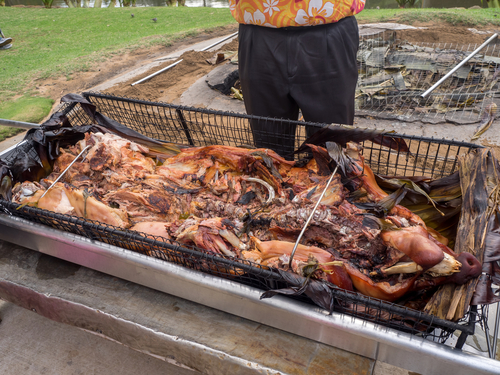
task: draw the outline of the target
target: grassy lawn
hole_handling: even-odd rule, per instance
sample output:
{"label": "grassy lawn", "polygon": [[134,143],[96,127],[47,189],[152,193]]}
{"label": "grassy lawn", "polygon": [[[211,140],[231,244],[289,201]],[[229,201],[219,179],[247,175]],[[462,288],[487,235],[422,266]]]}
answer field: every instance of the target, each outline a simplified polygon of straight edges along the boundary
{"label": "grassy lawn", "polygon": [[[15,101],[4,101],[0,107],[0,118],[27,122],[38,123],[49,113],[54,101],[51,99],[40,97],[34,97],[24,96]],[[25,131],[24,129],[2,126],[0,126],[0,142],[8,138]]]}
{"label": "grassy lawn", "polygon": [[484,26],[489,24],[497,26],[500,26],[500,9],[488,8],[490,9],[382,9],[378,10],[370,9],[366,9],[356,16],[360,23],[391,22],[410,24],[417,22],[439,21],[453,25],[463,25],[472,27],[477,26]]}
{"label": "grassy lawn", "polygon": [[[43,8],[22,8],[0,7],[1,28],[5,35],[14,38],[13,48],[1,52],[0,59],[0,103],[15,95],[29,93],[28,83],[35,78],[45,78],[51,76],[66,76],[76,71],[86,71],[93,63],[105,61],[108,56],[121,50],[157,44],[168,45],[171,41],[184,35],[194,35],[205,30],[235,23],[228,9],[214,8],[159,7],[115,8],[72,8],[47,9]],[[159,20],[155,23],[151,19],[155,17]],[[130,17],[132,12],[136,17]]]}
{"label": "grassy lawn", "polygon": [[24,129],[17,128],[2,126],[0,126],[0,142],[5,140],[6,139],[14,136],[26,130]]}

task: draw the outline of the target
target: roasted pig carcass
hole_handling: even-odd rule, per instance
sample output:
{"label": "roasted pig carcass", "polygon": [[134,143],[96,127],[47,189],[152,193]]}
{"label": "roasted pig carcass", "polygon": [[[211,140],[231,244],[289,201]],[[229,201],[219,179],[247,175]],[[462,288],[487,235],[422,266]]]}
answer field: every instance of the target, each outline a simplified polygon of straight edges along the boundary
{"label": "roasted pig carcass", "polygon": [[30,182],[26,182],[21,184],[17,184],[13,189],[14,197],[13,199],[24,205],[28,205],[58,213],[80,217],[82,218],[101,222],[118,227],[127,228],[130,224],[126,210],[111,207],[88,193],[84,190],[76,188],[66,183],[57,183],[49,190],[39,184],[35,184]]}
{"label": "roasted pig carcass", "polygon": [[232,222],[227,219],[220,218],[200,219],[191,217],[180,223],[174,223],[167,228],[170,232],[171,237],[182,243],[189,244],[193,244],[200,248],[205,249],[213,253],[233,257],[239,256],[241,250],[245,250],[249,247],[235,235],[234,230],[238,231],[238,227],[241,227],[241,223]]}
{"label": "roasted pig carcass", "polygon": [[[383,210],[384,214],[374,218],[373,213],[355,200],[361,197],[361,201],[376,206],[387,200],[388,194],[378,186],[373,172],[364,162],[359,145],[350,142],[342,152],[348,165],[342,167],[342,172],[334,176],[302,237],[289,270],[288,265],[293,246],[328,181],[332,162],[326,149],[311,145],[314,158],[302,166],[282,158],[273,151],[262,149],[255,150],[226,146],[189,147],[162,162],[154,161],[146,147],[110,134],[90,133],[76,145],[62,149],[51,174],[44,180],[18,183],[13,190],[13,201],[126,228],[198,248],[210,253],[254,261],[266,267],[273,267],[327,281],[347,290],[353,289],[370,296],[394,302],[409,292],[447,282],[459,283],[477,273],[472,264],[478,260],[457,257],[439,234],[428,228],[421,218],[406,208],[397,204]],[[51,189],[47,189],[88,145],[89,150],[82,160],[77,160]]]}
{"label": "roasted pig carcass", "polygon": [[[296,252],[292,261],[292,271],[303,276],[307,276],[304,272],[307,265],[312,263],[312,259],[317,266],[315,270],[317,278],[322,278],[344,289],[353,290],[352,282],[345,270],[343,263],[336,262],[330,253],[322,249],[310,246],[298,245]],[[253,238],[255,245],[255,250],[249,251],[243,251],[242,256],[246,259],[251,260],[266,266],[274,266],[278,268],[287,268],[294,245],[294,243],[283,241],[261,241],[257,238]]]}

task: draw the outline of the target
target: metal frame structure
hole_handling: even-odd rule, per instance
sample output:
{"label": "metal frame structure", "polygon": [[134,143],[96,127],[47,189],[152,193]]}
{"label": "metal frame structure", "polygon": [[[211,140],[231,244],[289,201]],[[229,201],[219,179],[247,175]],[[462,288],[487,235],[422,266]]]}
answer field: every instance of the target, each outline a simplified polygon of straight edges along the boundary
{"label": "metal frame structure", "polygon": [[0,213],[0,239],[136,283],[183,298],[320,342],[396,366],[420,373],[438,373],[442,375],[454,375],[458,373],[491,374],[500,373],[500,367],[497,361],[458,350],[357,318],[335,313],[329,315],[323,310],[301,302],[278,296],[271,299],[260,300],[261,290],[224,279],[202,273],[110,245],[54,229],[22,219]]}

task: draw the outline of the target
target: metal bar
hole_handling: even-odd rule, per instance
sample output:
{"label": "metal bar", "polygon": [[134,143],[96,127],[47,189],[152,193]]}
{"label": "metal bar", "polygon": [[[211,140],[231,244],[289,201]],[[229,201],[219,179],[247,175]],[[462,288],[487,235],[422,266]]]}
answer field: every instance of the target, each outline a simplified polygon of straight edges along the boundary
{"label": "metal bar", "polygon": [[142,79],[131,84],[131,86],[141,83],[163,72],[175,66],[184,60],[182,59],[178,61],[156,72]]}
{"label": "metal bar", "polygon": [[0,119],[0,125],[8,126],[12,127],[28,129],[37,128],[41,127],[40,126],[39,124],[26,122],[12,120],[4,119]]}
{"label": "metal bar", "polygon": [[500,301],[498,304],[497,302],[496,316],[495,321],[493,338],[492,351],[492,356],[489,357],[495,359],[496,355],[497,344],[498,338],[499,327],[500,321],[499,323],[500,317]]}
{"label": "metal bar", "polygon": [[381,326],[364,320],[335,312],[329,315],[319,308],[281,296],[260,300],[262,290],[237,283],[233,281],[209,275],[127,250],[54,229],[0,213],[0,239],[99,271],[229,313],[289,332],[329,345],[419,373],[438,373],[442,375],[455,375],[459,373],[490,374],[500,372],[499,362],[485,357],[465,352],[412,335]]}
{"label": "metal bar", "polygon": [[297,248],[301,238],[305,231],[308,225],[312,219],[316,210],[319,205],[331,182],[338,169],[338,164],[327,182],[326,186],[322,192],[311,213],[308,218],[299,235],[296,241],[290,256],[289,263],[289,267],[291,270],[292,266],[292,261]]}
{"label": "metal bar", "polygon": [[[178,61],[154,73],[142,79],[131,84],[131,86],[141,83],[165,71],[177,65],[178,64],[184,60],[182,59]],[[226,40],[231,38],[235,36],[239,32],[236,32],[204,48],[199,51],[205,51],[221,43]]]}
{"label": "metal bar", "polygon": [[422,98],[425,98],[440,85],[451,75],[467,62],[475,55],[485,47],[499,35],[496,33],[492,36],[474,51],[469,55],[461,62],[457,65],[437,82],[430,88],[421,95]]}
{"label": "metal bar", "polygon": [[487,324],[486,322],[484,330],[487,347],[489,358],[493,358],[492,349],[492,345],[490,341],[490,332]]}
{"label": "metal bar", "polygon": [[215,46],[237,35],[239,33],[237,32],[234,33],[210,45],[200,50],[201,51],[206,51]]}
{"label": "metal bar", "polygon": [[176,109],[176,113],[178,117],[183,129],[189,144],[194,147],[194,143],[188,126],[187,125],[186,121],[180,109]]}
{"label": "metal bar", "polygon": [[80,157],[87,149],[91,147],[91,145],[89,145],[85,147],[74,159],[64,170],[57,178],[42,195],[39,199],[43,198],[48,191],[58,182],[71,167]]}

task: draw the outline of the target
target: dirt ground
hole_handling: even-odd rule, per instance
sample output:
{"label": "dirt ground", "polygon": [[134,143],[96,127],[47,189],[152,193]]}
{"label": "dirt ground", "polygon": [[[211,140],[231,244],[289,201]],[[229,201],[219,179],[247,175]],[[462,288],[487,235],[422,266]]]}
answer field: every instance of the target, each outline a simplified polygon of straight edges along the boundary
{"label": "dirt ground", "polygon": [[[47,79],[42,82],[35,82],[37,89],[41,95],[49,97],[55,100],[57,105],[61,97],[68,93],[80,93],[91,89],[96,86],[104,83],[126,72],[131,71],[177,50],[202,41],[225,36],[237,31],[237,24],[224,28],[220,28],[216,31],[180,40],[167,47],[163,46],[158,46],[130,51],[112,56],[104,63],[93,67],[86,72],[79,72],[72,74],[69,81],[65,76],[54,79]],[[172,60],[165,62],[144,74],[139,75],[128,81],[117,84],[105,92],[115,95],[155,101],[171,102],[180,97],[185,90],[190,87],[192,83],[212,70],[216,66],[209,64],[206,60],[214,56],[214,52],[202,52],[188,51],[180,57],[184,60],[174,68],[165,72],[141,84],[131,86],[132,83],[171,64]],[[237,50],[237,40],[223,46],[224,51]]]}
{"label": "dirt ground", "polygon": [[[127,52],[110,57],[108,61],[85,72],[74,73],[69,81],[65,76],[34,83],[41,95],[48,96],[55,100],[57,105],[59,98],[68,93],[79,93],[90,89],[98,84],[102,84],[120,74],[166,55],[180,48],[205,40],[217,37],[221,37],[237,31],[237,25],[232,25],[228,27],[219,29],[212,33],[184,39],[175,43],[168,47],[159,46]],[[206,60],[215,54],[210,52],[198,52],[190,51],[181,56],[184,60],[173,69],[165,72],[139,85],[130,86],[131,83],[172,63],[171,61],[167,62],[151,71],[137,77],[130,81],[121,83],[114,86],[106,91],[111,94],[154,101],[171,102],[179,98],[184,91],[194,82],[212,70],[216,66],[208,64]],[[426,23],[412,25],[426,27],[428,29],[397,31],[398,38],[414,42],[473,44],[480,44],[487,38],[488,34],[476,34],[470,31],[469,27],[445,25],[441,23]],[[237,39],[229,44],[224,45],[220,50],[227,51],[237,51]],[[484,31],[495,31],[494,27],[482,27],[477,29]]]}
{"label": "dirt ground", "polygon": [[[472,28],[468,26],[455,26],[454,25],[439,23],[415,23],[411,26],[420,27],[426,27],[427,29],[397,31],[396,35],[398,39],[421,43],[450,43],[458,45],[476,44],[479,45],[483,43],[492,34],[482,33],[479,32],[497,32],[496,27],[480,27]],[[476,30],[476,33],[470,30]]]}

